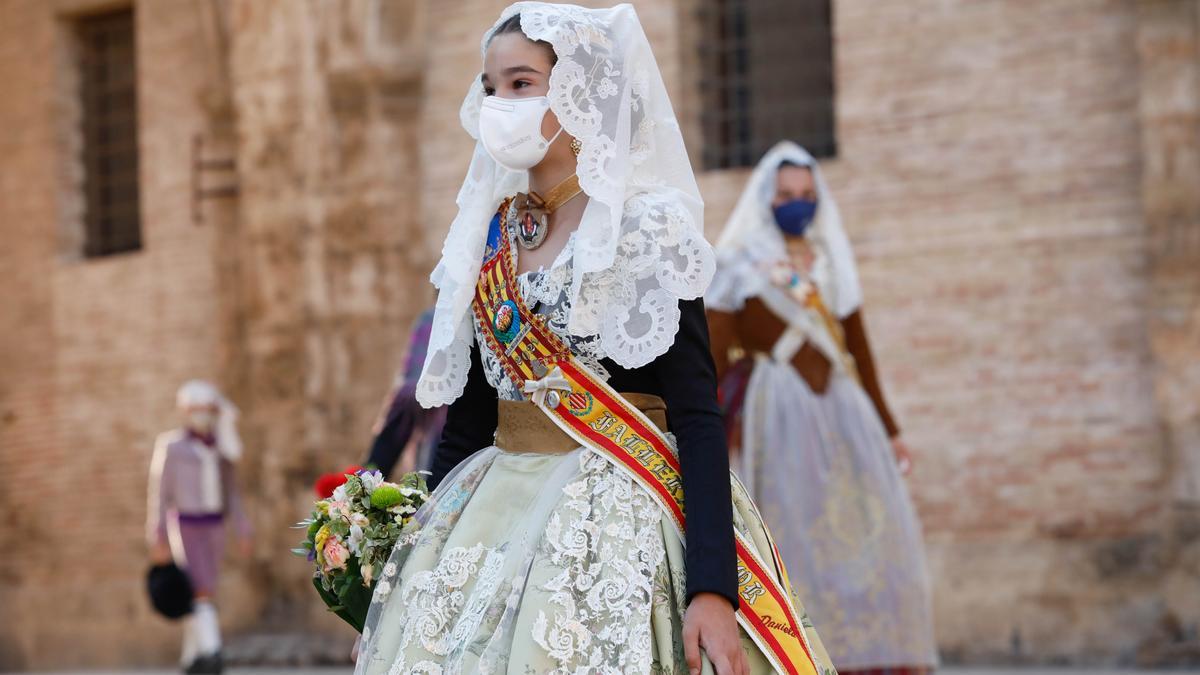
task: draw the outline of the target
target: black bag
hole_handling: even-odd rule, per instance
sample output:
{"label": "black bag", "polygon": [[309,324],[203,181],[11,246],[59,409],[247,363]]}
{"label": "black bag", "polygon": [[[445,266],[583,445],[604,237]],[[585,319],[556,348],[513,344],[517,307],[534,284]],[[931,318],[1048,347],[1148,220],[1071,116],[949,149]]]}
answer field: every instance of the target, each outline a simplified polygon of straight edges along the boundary
{"label": "black bag", "polygon": [[146,575],[147,589],[151,602],[156,611],[168,619],[179,619],[191,613],[193,609],[193,591],[190,580],[184,571],[172,563],[151,566]]}

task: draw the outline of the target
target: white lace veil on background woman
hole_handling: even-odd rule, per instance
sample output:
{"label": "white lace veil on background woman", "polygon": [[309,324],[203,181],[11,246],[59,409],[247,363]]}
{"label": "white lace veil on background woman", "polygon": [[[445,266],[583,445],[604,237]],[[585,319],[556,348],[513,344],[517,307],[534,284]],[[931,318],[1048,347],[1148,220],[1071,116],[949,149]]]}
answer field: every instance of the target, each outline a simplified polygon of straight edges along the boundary
{"label": "white lace veil on background woman", "polygon": [[[677,122],[651,48],[633,7],[627,4],[601,10],[537,2],[519,2],[505,9],[481,42],[483,53],[498,25],[519,12],[523,34],[530,39],[550,44],[557,58],[549,79],[550,106],[565,131],[581,142],[577,174],[589,200],[575,236],[568,330],[578,336],[599,335],[603,354],[627,369],[643,366],[668,350],[679,326],[678,300],[702,296],[715,270],[714,254],[702,235],[702,202]],[[460,111],[462,125],[477,142],[467,176],[457,198],[458,209],[431,280],[439,290],[427,357],[415,394],[424,407],[448,404],[461,395],[468,376],[473,330],[470,306],[481,264],[489,222],[503,199],[527,188],[528,172],[508,170],[494,162],[479,142],[479,108],[486,94],[477,74]]]}
{"label": "white lace veil on background woman", "polygon": [[809,168],[813,175],[818,204],[815,219],[804,235],[812,245],[815,254],[812,275],[826,305],[840,318],[846,318],[862,305],[862,293],[851,246],[843,228],[838,207],[815,159],[799,145],[790,141],[781,141],[771,148],[757,164],[719,238],[716,247],[721,267],[706,298],[710,308],[728,311],[738,310],[747,298],[757,295],[760,289],[754,282],[765,283],[767,278],[760,270],[767,263],[787,259],[784,237],[775,221],[771,204],[776,191],[776,180],[781,164],[787,162]]}

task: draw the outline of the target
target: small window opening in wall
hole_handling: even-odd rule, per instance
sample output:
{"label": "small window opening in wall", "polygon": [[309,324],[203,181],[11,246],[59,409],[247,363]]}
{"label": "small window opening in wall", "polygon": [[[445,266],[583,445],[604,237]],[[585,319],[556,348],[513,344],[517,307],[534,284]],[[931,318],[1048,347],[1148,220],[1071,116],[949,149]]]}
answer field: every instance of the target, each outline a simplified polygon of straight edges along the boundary
{"label": "small window opening in wall", "polygon": [[83,252],[86,257],[106,256],[141,249],[141,235],[137,129],[136,65],[133,9],[127,9],[80,17],[73,20],[82,142],[84,224]]}
{"label": "small window opening in wall", "polygon": [[807,148],[816,158],[836,155],[832,22],[831,0],[700,0],[700,80],[705,168],[716,169],[753,166],[767,149],[782,139],[794,140]]}

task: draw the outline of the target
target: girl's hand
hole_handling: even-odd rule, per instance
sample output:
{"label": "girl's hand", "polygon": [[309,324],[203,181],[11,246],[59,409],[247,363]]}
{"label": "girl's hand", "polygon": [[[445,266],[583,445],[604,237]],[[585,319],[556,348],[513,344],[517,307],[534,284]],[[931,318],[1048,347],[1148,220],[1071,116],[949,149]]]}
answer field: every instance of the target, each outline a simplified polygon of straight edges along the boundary
{"label": "girl's hand", "polygon": [[899,470],[902,476],[906,476],[911,473],[913,466],[913,461],[911,452],[905,442],[898,436],[891,439],[894,456]]}
{"label": "girl's hand", "polygon": [[727,599],[718,594],[702,592],[693,597],[685,613],[683,635],[685,656],[691,675],[699,675],[702,667],[701,648],[706,653],[718,675],[749,675],[748,661],[742,647],[734,609]]}

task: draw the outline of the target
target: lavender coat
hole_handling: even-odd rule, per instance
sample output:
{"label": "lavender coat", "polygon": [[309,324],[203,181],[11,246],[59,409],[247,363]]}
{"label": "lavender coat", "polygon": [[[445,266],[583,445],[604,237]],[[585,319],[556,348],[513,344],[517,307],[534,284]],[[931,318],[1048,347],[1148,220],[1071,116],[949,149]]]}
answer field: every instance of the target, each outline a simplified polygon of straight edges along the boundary
{"label": "lavender coat", "polygon": [[[170,515],[199,516],[214,516],[211,495],[206,496],[203,483],[204,459],[200,454],[217,452],[184,430],[177,429],[162,434],[157,438],[150,474],[148,496],[147,539],[152,544],[167,542],[168,523]],[[236,485],[234,464],[218,455],[220,487],[219,513],[231,522],[241,536],[251,535],[250,523],[242,507],[241,495]]]}

